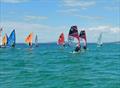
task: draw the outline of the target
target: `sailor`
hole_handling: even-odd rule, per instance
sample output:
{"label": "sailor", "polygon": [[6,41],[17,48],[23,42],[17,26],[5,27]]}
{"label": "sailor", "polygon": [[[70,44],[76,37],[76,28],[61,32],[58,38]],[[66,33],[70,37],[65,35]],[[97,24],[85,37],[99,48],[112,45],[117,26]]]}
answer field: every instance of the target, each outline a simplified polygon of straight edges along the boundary
{"label": "sailor", "polygon": [[79,52],[81,48],[80,45],[77,44],[76,49],[75,47],[75,52]]}
{"label": "sailor", "polygon": [[12,44],[12,47],[15,47],[15,44]]}
{"label": "sailor", "polygon": [[85,46],[83,46],[83,49],[86,50],[88,48]]}

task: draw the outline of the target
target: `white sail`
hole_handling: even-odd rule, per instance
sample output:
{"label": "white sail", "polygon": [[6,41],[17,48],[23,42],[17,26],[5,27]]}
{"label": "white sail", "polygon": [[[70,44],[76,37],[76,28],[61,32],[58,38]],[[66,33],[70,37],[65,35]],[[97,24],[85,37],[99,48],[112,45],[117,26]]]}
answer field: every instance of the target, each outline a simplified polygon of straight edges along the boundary
{"label": "white sail", "polygon": [[101,32],[98,38],[98,41],[97,42],[98,46],[102,46],[103,42],[102,41],[102,34]]}
{"label": "white sail", "polygon": [[35,41],[35,46],[38,46],[38,36],[36,34]]}

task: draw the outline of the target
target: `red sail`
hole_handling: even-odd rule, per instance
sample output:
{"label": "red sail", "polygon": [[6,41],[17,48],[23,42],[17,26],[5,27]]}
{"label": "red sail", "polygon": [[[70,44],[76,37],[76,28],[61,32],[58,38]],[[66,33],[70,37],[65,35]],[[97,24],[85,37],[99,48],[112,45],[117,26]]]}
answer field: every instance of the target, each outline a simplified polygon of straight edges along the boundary
{"label": "red sail", "polygon": [[64,34],[62,32],[60,36],[59,35],[58,44],[60,45],[64,45],[65,43]]}

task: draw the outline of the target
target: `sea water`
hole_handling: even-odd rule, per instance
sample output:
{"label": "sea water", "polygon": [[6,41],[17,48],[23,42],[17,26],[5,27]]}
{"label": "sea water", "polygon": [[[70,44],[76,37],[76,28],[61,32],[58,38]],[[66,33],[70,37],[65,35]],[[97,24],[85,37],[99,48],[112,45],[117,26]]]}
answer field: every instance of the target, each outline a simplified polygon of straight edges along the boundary
{"label": "sea water", "polygon": [[47,43],[45,44],[39,44],[39,47],[28,48],[28,46],[23,44],[17,44],[16,48],[0,48],[0,88],[120,88],[120,45],[118,44],[105,44],[104,43],[102,47],[97,47],[97,45],[95,44],[88,44],[88,49],[79,53],[72,53],[72,49],[69,47],[65,47],[65,48],[57,46],[56,44],[51,43]]}

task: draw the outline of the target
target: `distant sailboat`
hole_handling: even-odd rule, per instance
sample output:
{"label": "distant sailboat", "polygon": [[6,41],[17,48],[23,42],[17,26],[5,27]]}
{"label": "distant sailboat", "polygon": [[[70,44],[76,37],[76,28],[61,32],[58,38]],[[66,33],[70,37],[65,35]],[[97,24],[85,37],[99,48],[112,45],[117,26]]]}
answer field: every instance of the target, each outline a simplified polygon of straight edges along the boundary
{"label": "distant sailboat", "polygon": [[4,29],[0,28],[0,48],[2,45],[2,30]]}
{"label": "distant sailboat", "polygon": [[25,40],[26,44],[27,42],[29,46],[32,47],[32,43],[33,33],[30,33]]}
{"label": "distant sailboat", "polygon": [[13,30],[10,35],[8,39],[8,46],[15,47],[16,43],[16,39],[15,30]]}
{"label": "distant sailboat", "polygon": [[[80,39],[77,26],[71,26],[70,31],[69,29],[68,40],[70,47],[73,42],[74,42],[75,46],[76,44],[74,52],[80,52]],[[77,41],[74,40],[77,39]]]}
{"label": "distant sailboat", "polygon": [[8,37],[6,33],[2,40],[2,46],[6,47],[8,43]]}
{"label": "distant sailboat", "polygon": [[35,46],[38,47],[38,36],[36,34],[35,41]]}
{"label": "distant sailboat", "polygon": [[[72,45],[74,41],[76,44],[77,43],[77,44],[80,48],[80,39],[78,31],[77,26],[71,26],[70,31],[69,29],[68,40],[69,45]],[[77,40],[77,42],[76,42],[75,41],[76,38]]]}
{"label": "distant sailboat", "polygon": [[103,45],[102,38],[102,34],[101,32],[98,38],[97,45],[99,47]]}
{"label": "distant sailboat", "polygon": [[79,36],[82,41],[84,41],[84,45],[83,48],[86,49],[87,47],[87,41],[86,34],[85,30],[81,30],[83,31],[80,31],[80,35]]}
{"label": "distant sailboat", "polygon": [[61,33],[58,40],[58,45],[60,45],[64,46],[65,44],[65,40],[64,35],[65,34]]}

